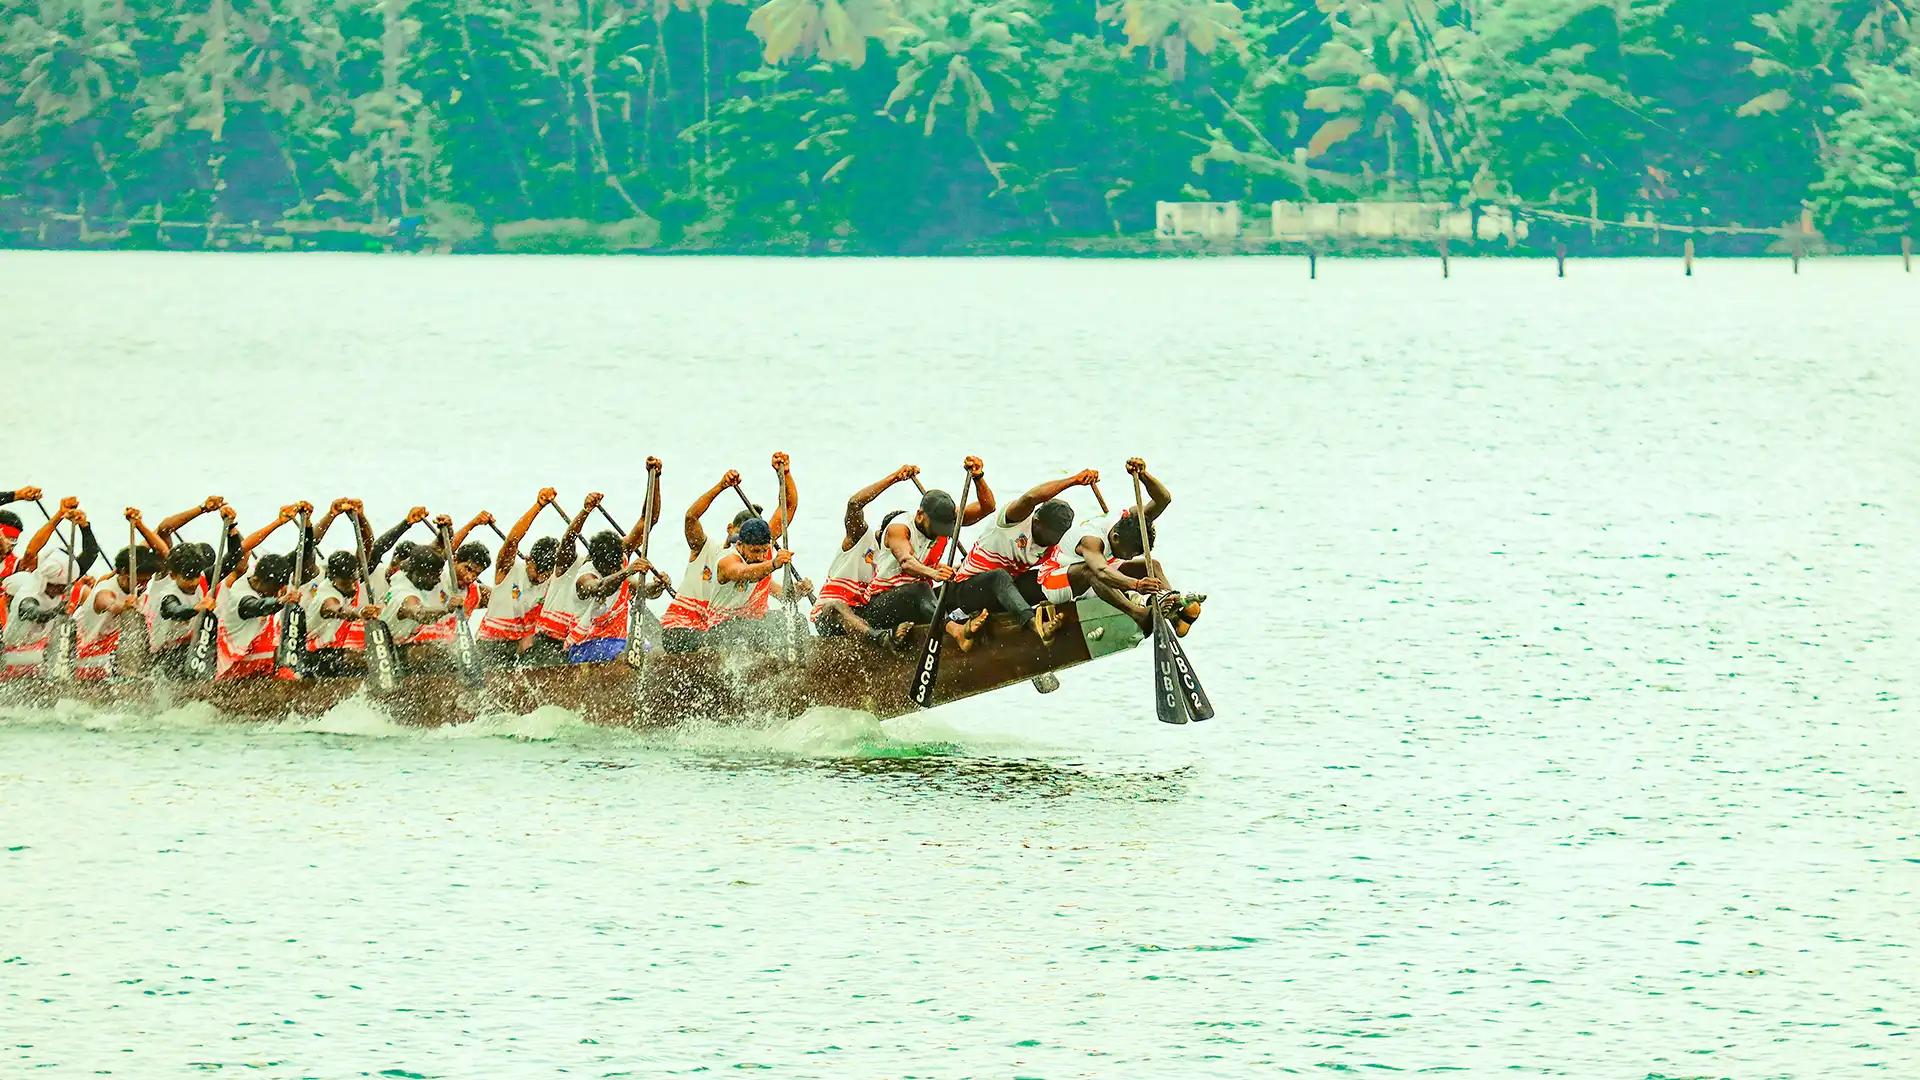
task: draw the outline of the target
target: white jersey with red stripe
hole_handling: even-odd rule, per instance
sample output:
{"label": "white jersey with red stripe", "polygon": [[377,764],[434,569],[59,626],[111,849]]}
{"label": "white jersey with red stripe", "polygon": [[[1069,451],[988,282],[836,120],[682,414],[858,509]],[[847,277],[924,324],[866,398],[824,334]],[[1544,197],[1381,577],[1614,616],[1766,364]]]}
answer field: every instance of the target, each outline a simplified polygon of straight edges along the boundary
{"label": "white jersey with red stripe", "polygon": [[45,579],[35,572],[24,571],[12,574],[0,581],[0,587],[5,591],[8,617],[4,631],[0,631],[0,645],[4,646],[5,666],[9,668],[33,668],[41,662],[47,644],[50,622],[28,620],[19,613],[22,603],[30,597],[40,609],[59,603],[58,599],[45,596]]}
{"label": "white jersey with red stripe", "polygon": [[1052,548],[1043,548],[1032,539],[1031,528],[1035,515],[1030,512],[1022,522],[1010,523],[1006,520],[1006,510],[1000,510],[992,523],[973,542],[964,561],[956,574],[956,580],[964,580],[975,575],[996,570],[1005,570],[1011,575],[1019,575],[1033,568],[1051,554]]}
{"label": "white jersey with red stripe", "polygon": [[396,644],[423,644],[451,642],[455,635],[455,618],[451,611],[436,618],[423,622],[403,617],[400,612],[408,599],[417,599],[423,608],[444,608],[448,606],[449,594],[443,583],[436,583],[432,588],[423,589],[417,586],[403,573],[395,575],[391,583],[392,588],[382,613]]}
{"label": "white jersey with red stripe", "polygon": [[1107,549],[1107,535],[1119,519],[1116,515],[1082,521],[1072,528],[1034,569],[1044,597],[1050,602],[1057,604],[1069,602],[1086,590],[1074,590],[1067,574],[1074,567],[1087,561],[1079,549],[1081,542],[1090,537],[1098,539],[1107,566],[1118,562]]}
{"label": "white jersey with red stripe", "polygon": [[[17,562],[17,556],[14,552],[10,551],[0,558],[0,584],[16,572]],[[0,593],[0,632],[3,632],[8,620],[8,611],[11,605],[4,593]]]}
{"label": "white jersey with red stripe", "polygon": [[884,517],[879,525],[868,529],[853,545],[837,553],[830,565],[826,579],[817,592],[818,602],[811,613],[817,617],[828,601],[839,601],[856,608],[864,605],[867,601],[874,576],[880,534],[898,513]]}
{"label": "white jersey with red stripe", "polygon": [[167,597],[174,597],[182,606],[191,607],[207,594],[204,579],[196,579],[191,591],[182,589],[171,575],[162,573],[153,578],[142,595],[140,609],[147,623],[150,647],[156,651],[184,645],[191,641],[196,619],[170,620],[160,617],[161,608]]}
{"label": "white jersey with red stripe", "polygon": [[704,630],[712,626],[712,600],[717,580],[717,564],[721,556],[728,550],[723,537],[708,536],[701,550],[689,564],[679,584],[676,597],[668,606],[661,618],[662,627]]}
{"label": "white jersey with red stripe", "polygon": [[[900,515],[891,515],[883,521],[879,531],[880,538],[875,554],[873,577],[868,586],[868,597],[924,579],[906,572],[886,541],[886,532]],[[931,537],[921,531],[914,517],[907,517],[901,523],[907,528],[912,556],[927,566],[935,566],[940,562],[948,544],[948,536]]]}
{"label": "white jersey with red stripe", "polygon": [[115,605],[125,598],[116,576],[110,574],[82,594],[74,615],[78,648],[75,669],[76,675],[83,678],[98,678],[111,674],[111,657],[118,644],[120,635],[117,613],[104,613],[96,610],[96,600],[102,600]]}
{"label": "white jersey with red stripe", "polygon": [[730,553],[738,556],[738,552],[724,548],[715,563],[715,574],[708,602],[707,629],[729,621],[762,619],[766,617],[773,588],[773,573],[754,581],[722,582],[718,575],[718,562]]}
{"label": "white jersey with red stripe", "polygon": [[570,610],[570,627],[564,641],[570,648],[589,641],[625,638],[631,592],[631,579],[623,579],[618,590],[612,596],[583,599],[579,597],[578,586],[584,577],[604,577],[588,557],[581,556],[566,575],[556,575],[554,585],[547,598],[547,606],[564,603]]}
{"label": "white jersey with red stripe", "polygon": [[356,582],[351,593],[342,590],[332,581],[323,576],[303,589],[302,607],[305,613],[308,632],[306,647],[310,650],[327,649],[364,650],[364,622],[354,619],[324,617],[323,609],[329,601],[338,600],[342,608],[357,608],[363,605],[364,588]]}
{"label": "white jersey with red stripe", "polygon": [[238,666],[256,668],[263,664],[271,667],[278,635],[279,615],[277,610],[262,616],[246,618],[239,613],[240,602],[250,599],[265,599],[244,575],[220,591],[216,607],[218,660],[216,677]]}
{"label": "white jersey with red stripe", "polygon": [[553,576],[534,584],[528,571],[529,562],[517,558],[504,580],[494,586],[483,618],[477,630],[478,638],[489,640],[519,641],[535,631]]}

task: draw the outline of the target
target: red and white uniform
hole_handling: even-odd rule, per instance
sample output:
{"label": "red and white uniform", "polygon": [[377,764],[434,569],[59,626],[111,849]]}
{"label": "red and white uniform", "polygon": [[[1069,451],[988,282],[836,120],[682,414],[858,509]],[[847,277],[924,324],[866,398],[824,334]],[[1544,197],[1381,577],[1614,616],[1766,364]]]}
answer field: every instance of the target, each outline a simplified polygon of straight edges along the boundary
{"label": "red and white uniform", "polygon": [[197,580],[191,590],[182,589],[170,574],[159,574],[152,579],[142,597],[140,609],[147,622],[150,647],[156,652],[189,644],[192,639],[196,620],[168,620],[160,616],[161,607],[167,597],[174,597],[180,604],[190,607],[198,603],[208,592],[204,580]]}
{"label": "red and white uniform", "polygon": [[112,659],[120,636],[116,615],[96,611],[96,600],[102,599],[114,604],[125,598],[116,576],[109,575],[97,583],[81,597],[74,614],[78,647],[74,676],[84,679],[102,679],[113,673]]}
{"label": "red and white uniform", "polygon": [[[0,557],[0,584],[16,572],[17,564],[17,555],[10,550],[6,555]],[[4,632],[8,619],[7,615],[10,604],[4,594],[0,592],[0,632]],[[14,532],[14,537],[17,541],[18,533]],[[11,526],[4,527],[11,530]]]}
{"label": "red and white uniform", "polygon": [[554,624],[547,620],[546,611],[562,611],[567,630],[563,640],[569,648],[594,640],[625,639],[631,599],[631,579],[623,579],[618,591],[610,597],[582,600],[578,595],[577,586],[582,577],[602,575],[583,552],[564,573],[556,572],[547,596],[542,617],[542,629]]}
{"label": "red and white uniform", "polygon": [[[891,515],[883,521],[879,531],[880,539],[874,556],[873,577],[868,586],[868,599],[891,589],[925,580],[906,572],[885,540],[885,534],[896,515]],[[948,544],[948,536],[929,537],[921,531],[913,518],[909,517],[904,522],[908,530],[911,549],[914,558],[928,566],[937,566],[941,560]]]}
{"label": "red and white uniform", "polygon": [[1016,576],[1028,571],[1045,559],[1051,552],[1052,548],[1043,548],[1034,541],[1030,532],[1034,517],[1032,513],[1016,525],[1006,520],[1006,510],[997,513],[992,524],[975,539],[956,575],[956,580],[964,580],[975,575],[996,570],[1004,570]]}
{"label": "red and white uniform", "polygon": [[[537,583],[531,582],[526,559],[516,559],[505,580],[494,586],[483,618],[477,630],[477,636],[484,640],[520,641],[533,633],[540,619],[552,577]],[[564,634],[554,635],[561,640],[566,639]]]}
{"label": "red and white uniform", "polygon": [[243,576],[220,592],[215,609],[217,624],[217,680],[234,679],[272,674],[280,620],[278,611],[254,618],[243,618],[239,611],[240,601],[248,599],[270,599],[257,592],[248,578]]}
{"label": "red and white uniform", "polygon": [[[20,605],[30,596],[41,609],[63,602],[59,596],[47,597],[46,590],[50,584],[65,585],[66,571],[63,564],[43,562],[38,569],[28,572],[17,572],[0,581],[0,591],[4,591],[9,614],[5,629],[0,631],[0,648],[4,648],[4,667],[0,669],[0,678],[24,677],[38,673],[48,641],[51,622],[29,620],[20,615]],[[66,600],[71,603],[73,592],[69,587]]]}
{"label": "red and white uniform", "polygon": [[[1048,602],[1059,604],[1070,602],[1078,595],[1070,584],[1068,573],[1074,567],[1086,561],[1078,549],[1081,541],[1088,537],[1099,538],[1104,551],[1109,531],[1118,522],[1118,517],[1110,516],[1083,521],[1070,530],[1036,567],[1038,582]],[[1108,552],[1105,557],[1107,566],[1119,562]]]}
{"label": "red and white uniform", "polygon": [[768,613],[776,572],[756,581],[722,582],[718,576],[718,561],[716,558],[716,572],[708,602],[708,630],[729,621],[764,619]]}
{"label": "red and white uniform", "polygon": [[701,550],[688,566],[678,586],[676,598],[668,605],[661,619],[663,628],[704,630],[712,628],[712,601],[717,580],[717,563],[727,550],[724,538],[709,536]]}
{"label": "red and white uniform", "polygon": [[443,583],[428,589],[418,588],[402,572],[392,579],[390,592],[383,608],[383,618],[388,622],[395,645],[449,643],[456,637],[455,615],[450,611],[431,621],[423,623],[403,617],[401,612],[408,598],[418,599],[422,607],[439,608],[447,606],[450,594]]}
{"label": "red and white uniform", "polygon": [[852,546],[836,554],[829,568],[827,578],[817,591],[818,600],[811,616],[818,617],[827,601],[837,600],[856,608],[864,605],[869,597],[871,583],[874,577],[880,534],[898,513],[883,518],[880,525],[870,529]]}
{"label": "red and white uniform", "polygon": [[329,601],[338,600],[343,608],[358,608],[364,604],[364,587],[356,583],[351,593],[344,592],[323,576],[304,590],[302,603],[308,629],[308,638],[306,646],[309,650],[330,649],[363,650],[365,641],[364,623],[356,619],[326,618],[321,611]]}

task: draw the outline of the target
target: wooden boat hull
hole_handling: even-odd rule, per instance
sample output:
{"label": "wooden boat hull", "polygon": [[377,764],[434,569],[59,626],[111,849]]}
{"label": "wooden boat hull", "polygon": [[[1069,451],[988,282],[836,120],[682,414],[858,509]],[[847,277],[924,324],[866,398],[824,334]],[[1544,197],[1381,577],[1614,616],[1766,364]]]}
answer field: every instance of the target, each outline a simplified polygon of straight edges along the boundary
{"label": "wooden boat hull", "polygon": [[[417,675],[406,679],[390,694],[376,695],[358,678],[173,682],[135,678],[55,684],[38,679],[0,683],[0,705],[34,708],[68,698],[103,707],[153,711],[204,701],[234,719],[265,721],[322,713],[359,694],[401,724],[428,726],[462,723],[484,715],[523,714],[549,704],[569,709],[598,724],[653,728],[693,720],[720,722],[746,717],[789,718],[817,705],[856,709],[884,719],[914,711],[906,693],[928,629],[916,628],[911,647],[895,653],[863,641],[806,637],[797,664],[763,651],[739,649],[651,655],[638,669],[624,661],[555,667],[489,669],[481,689],[467,690],[453,675]],[[971,652],[943,649],[935,707],[1026,681],[1137,646],[1145,637],[1132,618],[1091,597],[1063,611],[1064,620],[1052,641],[1044,645],[1029,631],[998,615]]]}

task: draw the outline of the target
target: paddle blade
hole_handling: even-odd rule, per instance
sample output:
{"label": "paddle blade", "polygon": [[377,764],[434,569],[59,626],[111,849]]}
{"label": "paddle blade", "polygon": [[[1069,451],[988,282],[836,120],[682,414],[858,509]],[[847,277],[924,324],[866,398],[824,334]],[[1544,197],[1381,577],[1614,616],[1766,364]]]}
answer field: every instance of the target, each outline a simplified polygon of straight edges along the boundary
{"label": "paddle blade", "polygon": [[43,659],[44,669],[47,677],[56,682],[69,682],[74,679],[78,653],[77,624],[70,616],[60,615],[53,620],[49,628],[49,636]]}
{"label": "paddle blade", "polygon": [[937,683],[942,644],[946,636],[942,631],[941,623],[937,615],[934,622],[928,626],[928,638],[915,671],[910,689],[910,697],[915,707],[926,708],[932,706],[935,687]]}
{"label": "paddle blade", "polygon": [[628,647],[624,655],[629,665],[637,669],[643,667],[648,656],[662,648],[663,629],[659,620],[644,604],[637,601],[629,625]]}
{"label": "paddle blade", "polygon": [[305,644],[307,636],[305,611],[297,606],[285,609],[281,613],[281,633],[276,644],[274,664],[276,671],[289,671],[297,677],[305,677]]}
{"label": "paddle blade", "polygon": [[456,633],[453,645],[455,666],[462,682],[470,689],[480,689],[484,682],[483,666],[470,624],[464,612],[456,612]]}
{"label": "paddle blade", "polygon": [[365,638],[364,653],[368,683],[375,692],[383,694],[393,691],[398,685],[398,667],[390,629],[385,622],[377,619],[370,619],[365,622]]}
{"label": "paddle blade", "polygon": [[217,622],[211,613],[202,613],[198,618],[187,664],[188,672],[198,680],[212,680],[217,673]]}
{"label": "paddle blade", "polygon": [[1189,718],[1186,709],[1186,696],[1180,680],[1174,656],[1174,635],[1164,616],[1156,609],[1153,614],[1155,709],[1159,722],[1170,724],[1186,724]]}
{"label": "paddle blade", "polygon": [[[1170,647],[1188,715],[1191,720],[1204,721],[1213,719],[1215,712],[1188,659],[1177,635],[1168,627],[1165,637]],[[1165,623],[1164,616],[1160,622]]]}

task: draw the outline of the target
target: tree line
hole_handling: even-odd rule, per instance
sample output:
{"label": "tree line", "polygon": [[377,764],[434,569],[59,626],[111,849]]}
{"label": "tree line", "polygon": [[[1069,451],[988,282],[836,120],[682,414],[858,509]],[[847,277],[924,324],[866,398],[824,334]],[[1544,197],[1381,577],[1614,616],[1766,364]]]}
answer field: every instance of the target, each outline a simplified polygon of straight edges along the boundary
{"label": "tree line", "polygon": [[615,246],[902,252],[980,249],[1033,238],[1137,236],[1152,227],[1155,200],[1415,200],[1550,207],[1611,219],[1650,214],[1664,222],[1774,226],[1809,214],[1828,235],[1865,246],[1914,231],[1920,186],[1920,0],[680,0],[6,0],[0,35],[0,223],[83,209],[98,220],[357,222],[478,248],[517,236],[613,237]]}

